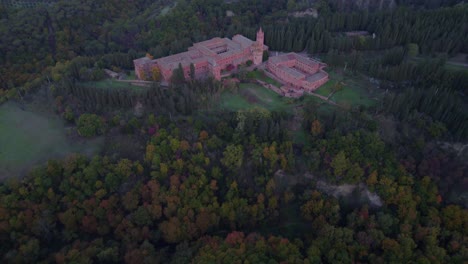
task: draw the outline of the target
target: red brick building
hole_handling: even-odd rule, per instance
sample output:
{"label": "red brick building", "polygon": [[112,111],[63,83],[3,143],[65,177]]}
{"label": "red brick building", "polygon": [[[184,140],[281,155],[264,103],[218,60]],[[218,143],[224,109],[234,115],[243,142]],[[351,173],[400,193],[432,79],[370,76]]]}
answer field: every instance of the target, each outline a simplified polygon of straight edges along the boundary
{"label": "red brick building", "polygon": [[328,74],[323,69],[327,65],[304,56],[294,53],[288,53],[280,56],[270,57],[267,63],[267,69],[279,79],[296,91],[311,92],[315,90],[328,81]]}
{"label": "red brick building", "polygon": [[264,44],[264,34],[261,28],[258,32],[256,41],[253,41],[241,35],[236,35],[231,39],[218,37],[208,40],[202,42],[196,43],[185,52],[157,59],[153,59],[146,57],[134,60],[135,71],[138,79],[150,79],[153,70],[156,66],[159,70],[162,81],[170,82],[174,70],[181,65],[186,79],[190,79],[190,70],[192,63],[195,70],[195,78],[203,78],[210,75],[219,81],[221,78],[221,71],[231,66],[237,66],[250,60],[256,65],[262,64],[263,51],[269,50]]}

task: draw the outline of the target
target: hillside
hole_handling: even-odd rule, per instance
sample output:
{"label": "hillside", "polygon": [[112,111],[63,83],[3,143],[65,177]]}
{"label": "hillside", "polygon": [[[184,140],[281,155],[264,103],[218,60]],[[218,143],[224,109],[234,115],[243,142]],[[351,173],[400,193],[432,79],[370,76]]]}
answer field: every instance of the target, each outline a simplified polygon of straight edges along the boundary
{"label": "hillside", "polygon": [[[47,5],[10,7],[0,5],[0,260],[5,263],[461,263],[468,259],[468,85],[468,5],[449,1],[236,0],[132,0],[69,0]],[[171,76],[161,80],[161,65],[152,63],[160,58],[186,51],[192,44],[214,38],[231,38],[238,33],[246,36],[235,51],[246,56],[241,60],[229,62],[215,69],[224,77],[208,73],[196,76],[197,53],[193,51],[188,64],[172,56]],[[202,63],[219,66],[230,42],[214,40],[199,48],[212,56]],[[303,56],[291,55],[281,66],[295,82],[277,76],[268,63],[291,51]],[[300,80],[315,81],[300,72],[307,67],[321,70],[320,85],[306,90]],[[134,59],[151,63],[143,72],[135,68]],[[257,33],[270,49],[262,53],[260,42],[253,43]]]}

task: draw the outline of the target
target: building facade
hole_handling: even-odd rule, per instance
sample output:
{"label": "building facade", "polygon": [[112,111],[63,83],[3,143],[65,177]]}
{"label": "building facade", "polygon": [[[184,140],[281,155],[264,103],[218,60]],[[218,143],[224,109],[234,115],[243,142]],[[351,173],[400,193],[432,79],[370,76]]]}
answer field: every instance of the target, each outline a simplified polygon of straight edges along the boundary
{"label": "building facade", "polygon": [[253,41],[241,35],[236,35],[231,39],[218,37],[194,44],[187,52],[180,53],[165,57],[156,59],[145,57],[134,60],[135,72],[138,79],[142,80],[150,78],[156,67],[156,70],[160,76],[162,81],[170,82],[174,70],[182,67],[186,79],[190,79],[193,77],[197,79],[211,76],[218,80],[221,80],[221,71],[227,69],[243,64],[250,60],[256,65],[262,64],[263,52],[269,49],[264,43],[264,33],[261,28],[257,33],[256,41]]}
{"label": "building facade", "polygon": [[304,56],[294,53],[288,53],[280,56],[270,57],[267,63],[267,70],[288,86],[294,90],[302,92],[312,92],[328,81],[329,78],[327,73],[323,69],[327,65]]}

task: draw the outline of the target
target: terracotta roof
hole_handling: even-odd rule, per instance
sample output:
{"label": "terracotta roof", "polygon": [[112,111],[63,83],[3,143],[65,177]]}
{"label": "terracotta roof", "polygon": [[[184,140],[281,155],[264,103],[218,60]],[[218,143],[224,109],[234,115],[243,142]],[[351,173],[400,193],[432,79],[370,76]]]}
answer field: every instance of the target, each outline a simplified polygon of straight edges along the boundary
{"label": "terracotta roof", "polygon": [[307,76],[301,72],[293,68],[288,67],[284,66],[279,66],[282,70],[288,73],[292,77],[296,79],[303,79]]}
{"label": "terracotta roof", "polygon": [[[192,64],[206,63],[212,66],[217,66],[219,61],[220,60],[231,57],[235,57],[233,64],[246,59],[243,52],[252,46],[255,42],[241,35],[235,35],[232,40],[228,38],[221,38],[217,37],[193,44],[193,46],[188,48],[188,51],[152,60],[146,57],[134,60],[135,65],[144,65],[151,62],[156,63],[162,68],[168,70],[173,70],[178,68],[180,63],[184,68]],[[268,46],[264,46],[265,50]]]}
{"label": "terracotta roof", "polygon": [[323,72],[320,71],[307,77],[306,80],[309,82],[314,82],[322,79],[327,76],[327,74]]}
{"label": "terracotta roof", "polygon": [[242,35],[235,35],[232,39],[233,41],[239,43],[243,49],[250,46],[255,42],[247,38]]}

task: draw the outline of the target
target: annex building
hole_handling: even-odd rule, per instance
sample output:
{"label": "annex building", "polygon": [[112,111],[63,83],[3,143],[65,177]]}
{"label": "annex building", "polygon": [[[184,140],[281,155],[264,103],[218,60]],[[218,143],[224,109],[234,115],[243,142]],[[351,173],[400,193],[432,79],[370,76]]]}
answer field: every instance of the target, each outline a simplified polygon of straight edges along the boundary
{"label": "annex building", "polygon": [[218,80],[221,80],[221,71],[245,63],[251,59],[254,65],[258,65],[262,63],[263,54],[268,48],[264,43],[264,34],[261,27],[256,36],[256,41],[253,41],[241,35],[236,35],[231,39],[218,37],[194,44],[187,52],[180,53],[169,56],[156,59],[145,57],[134,60],[135,71],[137,78],[141,80],[150,75],[152,71],[156,66],[159,70],[162,81],[170,82],[174,70],[179,68],[181,64],[186,79],[190,79],[192,64],[194,69],[195,78],[203,78],[207,76],[211,76]]}
{"label": "annex building", "polygon": [[267,68],[271,73],[295,92],[312,92],[328,81],[329,76],[323,69],[327,65],[317,61],[295,53],[288,53],[283,55],[272,57],[270,57],[267,63]]}

